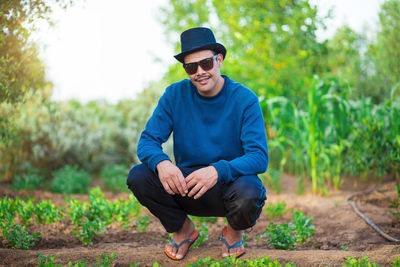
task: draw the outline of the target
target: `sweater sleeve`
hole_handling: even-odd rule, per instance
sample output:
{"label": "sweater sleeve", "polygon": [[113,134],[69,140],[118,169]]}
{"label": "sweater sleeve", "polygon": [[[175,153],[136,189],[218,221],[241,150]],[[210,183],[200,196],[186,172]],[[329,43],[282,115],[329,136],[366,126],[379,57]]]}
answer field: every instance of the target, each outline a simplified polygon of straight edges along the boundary
{"label": "sweater sleeve", "polygon": [[148,121],[146,125],[145,129],[142,133],[140,139],[138,143],[137,152],[139,159],[153,171],[156,172],[156,167],[158,163],[164,160],[170,160],[168,156],[163,152],[162,148],[162,144],[167,141],[172,131],[173,127],[173,119],[172,115],[171,104],[168,100],[168,91],[166,91],[160,99],[157,106],[154,111],[151,117]]}
{"label": "sweater sleeve", "polygon": [[225,183],[233,181],[241,176],[250,175],[254,175],[265,172],[267,168],[269,160],[267,143],[263,118],[260,106],[258,101],[253,101],[244,111],[242,118],[242,125],[240,137],[244,154],[241,156],[229,161],[223,159],[212,164],[216,169],[218,173],[218,180]]}

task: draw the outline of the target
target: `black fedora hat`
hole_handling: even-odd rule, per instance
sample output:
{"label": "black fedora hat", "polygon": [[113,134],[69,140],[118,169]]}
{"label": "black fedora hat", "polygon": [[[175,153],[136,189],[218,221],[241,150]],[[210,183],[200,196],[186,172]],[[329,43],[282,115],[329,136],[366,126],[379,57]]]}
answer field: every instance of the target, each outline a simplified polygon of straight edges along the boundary
{"label": "black fedora hat", "polygon": [[182,63],[184,63],[184,57],[189,54],[197,51],[204,50],[212,50],[223,55],[225,59],[226,51],[225,47],[221,44],[216,42],[213,32],[209,28],[201,27],[192,28],[187,30],[182,33],[180,37],[181,43],[181,53],[174,56],[176,59]]}

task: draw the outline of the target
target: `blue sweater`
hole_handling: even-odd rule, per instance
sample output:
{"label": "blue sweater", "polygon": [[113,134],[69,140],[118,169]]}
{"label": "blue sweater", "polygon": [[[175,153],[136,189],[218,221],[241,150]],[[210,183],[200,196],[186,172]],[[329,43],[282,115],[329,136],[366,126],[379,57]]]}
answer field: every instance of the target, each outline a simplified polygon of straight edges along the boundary
{"label": "blue sweater", "polygon": [[263,118],[257,96],[249,89],[223,75],[225,80],[222,90],[214,97],[205,97],[199,94],[196,88],[188,78],[167,87],[139,140],[137,152],[139,159],[155,172],[157,163],[170,158],[162,150],[162,145],[168,138],[173,131],[174,154],[176,166],[183,167],[207,166],[212,165],[217,169],[219,182],[230,182],[241,176],[248,175],[255,175],[266,171],[268,163],[268,150]]}

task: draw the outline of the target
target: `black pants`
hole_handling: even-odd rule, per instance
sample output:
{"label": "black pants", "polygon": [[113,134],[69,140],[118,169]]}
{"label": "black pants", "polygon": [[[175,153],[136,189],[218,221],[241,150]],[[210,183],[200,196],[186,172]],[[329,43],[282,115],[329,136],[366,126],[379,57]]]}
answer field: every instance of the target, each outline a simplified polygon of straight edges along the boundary
{"label": "black pants", "polygon": [[[259,178],[255,175],[238,177],[234,182],[228,183],[218,183],[206,192],[203,196],[196,200],[192,197],[183,197],[179,194],[171,195],[166,192],[161,183],[157,175],[143,164],[132,167],[127,179],[127,185],[141,204],[149,209],[150,212],[160,220],[166,231],[170,233],[178,231],[183,225],[187,214],[197,216],[201,216],[226,217],[233,229],[238,230],[243,230],[253,226],[258,218],[264,205],[266,198],[265,188]],[[200,167],[196,168],[179,168],[185,177]]]}

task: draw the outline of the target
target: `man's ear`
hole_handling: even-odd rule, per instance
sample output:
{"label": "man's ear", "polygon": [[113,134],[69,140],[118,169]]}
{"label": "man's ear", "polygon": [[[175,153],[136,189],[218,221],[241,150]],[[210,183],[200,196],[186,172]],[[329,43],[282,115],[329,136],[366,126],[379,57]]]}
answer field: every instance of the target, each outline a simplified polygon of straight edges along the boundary
{"label": "man's ear", "polygon": [[223,56],[220,52],[220,55],[219,53],[217,58],[219,67],[221,67],[224,59],[223,60]]}

